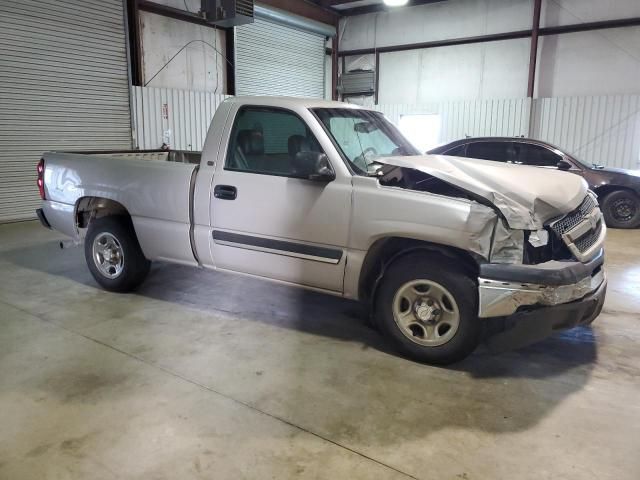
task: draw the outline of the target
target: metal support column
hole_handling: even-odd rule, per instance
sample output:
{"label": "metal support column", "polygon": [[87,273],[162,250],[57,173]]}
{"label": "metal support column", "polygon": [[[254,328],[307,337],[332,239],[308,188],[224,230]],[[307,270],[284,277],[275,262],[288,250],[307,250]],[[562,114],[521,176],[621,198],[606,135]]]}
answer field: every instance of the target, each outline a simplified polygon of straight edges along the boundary
{"label": "metal support column", "polygon": [[528,85],[527,96],[532,99],[534,92],[536,68],[538,44],[541,7],[541,0],[534,0],[534,4],[532,28],[530,47],[530,59],[529,64]]}
{"label": "metal support column", "polygon": [[528,135],[529,137],[533,137],[534,129],[534,97],[536,69],[538,45],[538,42],[540,30],[539,26],[540,22],[541,4],[541,0],[534,0],[533,19],[532,24],[529,67],[528,80],[527,95],[529,103],[529,112]]}
{"label": "metal support column", "polygon": [[332,54],[332,100],[338,100],[338,88],[337,90],[338,82],[338,57],[339,45],[338,33],[333,37]]}

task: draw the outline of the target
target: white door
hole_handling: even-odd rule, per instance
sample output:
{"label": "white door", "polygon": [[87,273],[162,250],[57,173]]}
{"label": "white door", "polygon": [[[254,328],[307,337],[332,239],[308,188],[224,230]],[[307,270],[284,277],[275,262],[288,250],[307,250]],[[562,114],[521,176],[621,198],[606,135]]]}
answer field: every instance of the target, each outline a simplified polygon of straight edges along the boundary
{"label": "white door", "polygon": [[256,18],[254,23],[236,27],[236,71],[236,95],[273,95],[323,98],[325,85],[325,37],[314,33],[306,32]]}
{"label": "white door", "polygon": [[239,109],[234,120],[225,161],[220,163],[214,176],[214,193],[212,197],[213,259],[217,268],[241,272],[342,293],[351,203],[351,179],[340,174],[332,181],[319,182],[296,177],[293,161],[299,152],[321,152],[321,148],[305,122],[293,112],[281,108],[244,106]]}

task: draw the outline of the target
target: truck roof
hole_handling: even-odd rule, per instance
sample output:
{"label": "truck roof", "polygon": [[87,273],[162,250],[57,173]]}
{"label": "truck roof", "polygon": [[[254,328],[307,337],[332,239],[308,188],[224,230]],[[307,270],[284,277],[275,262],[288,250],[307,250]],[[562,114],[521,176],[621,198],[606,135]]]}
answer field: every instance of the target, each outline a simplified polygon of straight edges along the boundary
{"label": "truck roof", "polygon": [[297,107],[308,108],[343,108],[364,109],[360,105],[314,98],[291,97],[275,96],[237,96],[226,99],[225,102],[255,105],[276,106],[293,108]]}

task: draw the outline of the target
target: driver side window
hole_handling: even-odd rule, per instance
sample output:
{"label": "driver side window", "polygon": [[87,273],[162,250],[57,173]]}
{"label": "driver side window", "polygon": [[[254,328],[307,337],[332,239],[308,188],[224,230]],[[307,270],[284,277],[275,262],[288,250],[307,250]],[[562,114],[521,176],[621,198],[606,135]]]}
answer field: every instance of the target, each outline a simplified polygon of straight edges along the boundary
{"label": "driver side window", "polygon": [[237,114],[231,131],[230,142],[225,163],[225,169],[252,173],[285,176],[298,176],[300,165],[296,163],[297,154],[303,152],[316,152],[323,153],[321,147],[302,119],[292,112],[287,110],[270,107],[250,107],[242,107]]}

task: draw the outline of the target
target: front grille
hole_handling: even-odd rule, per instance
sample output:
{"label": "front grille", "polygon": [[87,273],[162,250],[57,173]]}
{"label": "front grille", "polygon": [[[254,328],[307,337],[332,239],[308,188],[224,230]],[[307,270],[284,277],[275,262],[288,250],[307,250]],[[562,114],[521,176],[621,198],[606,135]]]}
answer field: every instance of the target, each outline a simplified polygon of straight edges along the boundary
{"label": "front grille", "polygon": [[566,246],[575,258],[581,261],[585,261],[594,247],[601,239],[604,227],[603,219],[598,207],[597,201],[594,195],[590,193],[583,201],[578,208],[563,217],[550,225],[551,229],[556,235]]}
{"label": "front grille", "polygon": [[581,223],[588,214],[592,212],[597,205],[596,201],[592,195],[588,195],[577,209],[571,212],[564,217],[553,224],[552,225],[552,229],[560,236],[574,228]]}
{"label": "front grille", "polygon": [[597,227],[597,228],[584,235],[573,243],[580,252],[585,252],[594,245],[597,241],[602,231],[602,221],[599,221]]}

